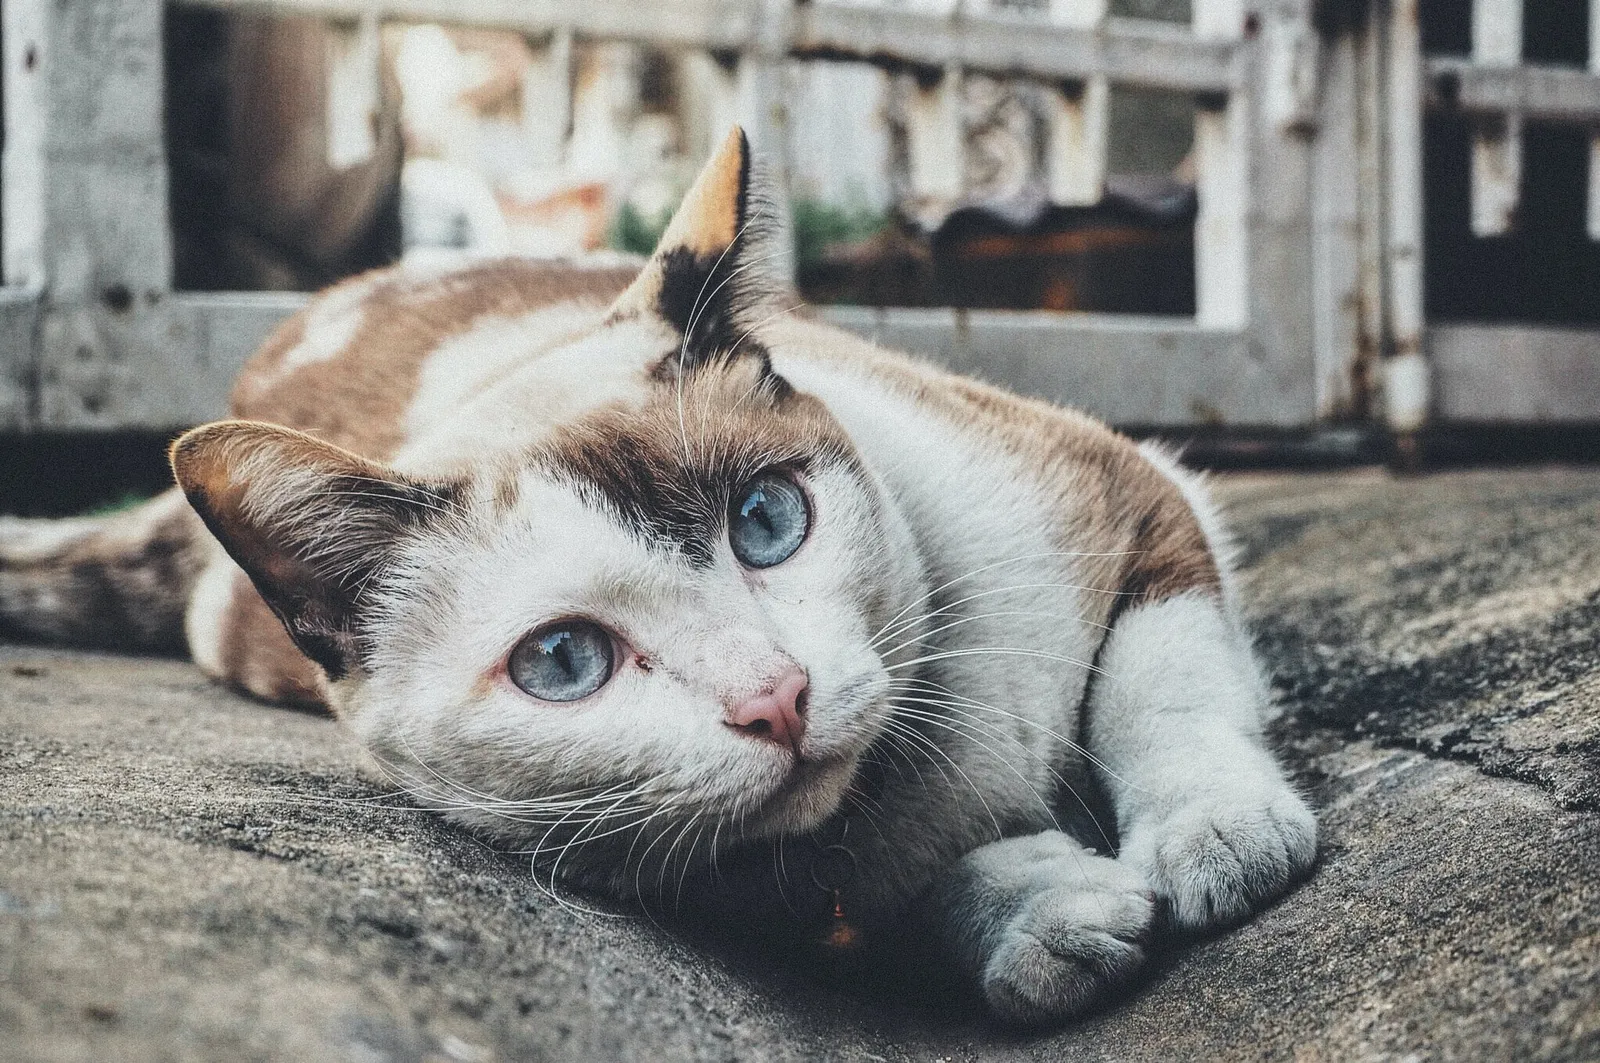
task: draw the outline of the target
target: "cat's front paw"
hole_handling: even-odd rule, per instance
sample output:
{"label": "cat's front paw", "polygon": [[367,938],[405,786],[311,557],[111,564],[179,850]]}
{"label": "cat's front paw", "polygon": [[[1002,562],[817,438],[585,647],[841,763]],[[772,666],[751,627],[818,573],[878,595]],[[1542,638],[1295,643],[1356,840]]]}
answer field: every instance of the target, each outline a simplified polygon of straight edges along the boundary
{"label": "cat's front paw", "polygon": [[1316,821],[1308,805],[1283,782],[1266,794],[1253,796],[1221,795],[1197,798],[1166,815],[1136,824],[1125,839],[1121,858],[1141,870],[1150,885],[1165,902],[1169,923],[1181,929],[1200,929],[1236,923],[1285,891],[1311,864],[1315,856]]}
{"label": "cat's front paw", "polygon": [[993,939],[993,949],[981,973],[981,988],[990,1010],[1010,1024],[1032,1026],[1058,1022],[1079,1014],[1096,1004],[1108,991],[1126,982],[1144,964],[1144,942],[1154,913],[1154,898],[1139,873],[1114,861],[1075,850],[1046,858],[1034,867],[1036,888],[1020,898]]}

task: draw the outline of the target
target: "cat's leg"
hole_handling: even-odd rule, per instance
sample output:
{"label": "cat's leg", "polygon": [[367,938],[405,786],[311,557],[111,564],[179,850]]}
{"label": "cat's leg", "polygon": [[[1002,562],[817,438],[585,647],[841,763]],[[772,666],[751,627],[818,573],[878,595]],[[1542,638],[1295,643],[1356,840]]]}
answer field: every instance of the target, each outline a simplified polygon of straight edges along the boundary
{"label": "cat's leg", "polygon": [[1087,710],[1088,749],[1100,765],[1116,811],[1121,840],[1120,860],[1141,873],[1165,904],[1169,919],[1178,927],[1196,929],[1236,922],[1283,892],[1313,862],[1316,821],[1264,744],[1262,733],[1269,693],[1246,636],[1215,595],[1193,593],[1135,606],[1123,615],[1107,638]]}
{"label": "cat's leg", "polygon": [[1066,1019],[1094,1005],[1107,991],[1125,982],[1144,962],[1143,942],[1153,916],[1153,897],[1142,877],[1127,865],[1084,848],[1066,834],[1053,830],[1030,836],[1000,840],[971,851],[951,868],[927,897],[922,915],[962,976],[979,987],[992,1013],[1016,1025],[1037,1025]]}

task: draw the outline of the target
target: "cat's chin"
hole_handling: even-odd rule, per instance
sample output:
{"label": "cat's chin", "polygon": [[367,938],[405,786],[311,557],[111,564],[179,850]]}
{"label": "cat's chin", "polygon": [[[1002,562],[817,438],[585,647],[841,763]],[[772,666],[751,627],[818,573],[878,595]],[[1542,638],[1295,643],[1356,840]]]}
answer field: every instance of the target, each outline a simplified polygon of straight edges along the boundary
{"label": "cat's chin", "polygon": [[771,836],[806,832],[818,827],[837,811],[854,778],[859,760],[856,754],[843,754],[825,758],[799,761],[765,800],[757,816],[753,817],[753,833]]}

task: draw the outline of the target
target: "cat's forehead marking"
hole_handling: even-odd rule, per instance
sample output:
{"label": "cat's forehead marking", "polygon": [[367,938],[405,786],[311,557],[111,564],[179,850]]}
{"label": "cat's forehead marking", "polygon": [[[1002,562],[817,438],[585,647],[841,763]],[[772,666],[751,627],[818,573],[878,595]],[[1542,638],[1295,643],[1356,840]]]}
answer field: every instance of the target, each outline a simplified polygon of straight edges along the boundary
{"label": "cat's forehead marking", "polygon": [[763,384],[764,367],[755,359],[742,359],[731,365],[691,374],[680,392],[676,382],[664,383],[643,407],[605,409],[562,428],[539,450],[538,461],[556,477],[573,482],[647,542],[677,552],[698,566],[712,563],[732,492],[762,468],[784,466],[802,471],[826,465],[855,467],[854,451],[842,431],[816,400],[783,387],[776,395]]}

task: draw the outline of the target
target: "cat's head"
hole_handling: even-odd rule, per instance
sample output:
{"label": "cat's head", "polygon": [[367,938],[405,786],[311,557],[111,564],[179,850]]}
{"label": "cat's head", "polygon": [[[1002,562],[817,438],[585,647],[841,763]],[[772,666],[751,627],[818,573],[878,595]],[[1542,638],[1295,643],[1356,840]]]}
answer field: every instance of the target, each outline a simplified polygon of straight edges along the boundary
{"label": "cat's head", "polygon": [[837,810],[885,723],[892,648],[905,644],[925,585],[905,525],[829,411],[778,375],[760,338],[770,272],[746,140],[737,130],[699,178],[643,271],[584,345],[657,338],[638,358],[634,388],[542,433],[534,445],[491,453],[450,476],[417,479],[279,426],[227,421],[194,430],[174,445],[174,470],[196,509],[280,617],[300,649],[328,673],[335,707],[393,777],[420,799],[494,835],[538,847],[572,839],[644,846],[691,829],[705,842],[807,830]]}

